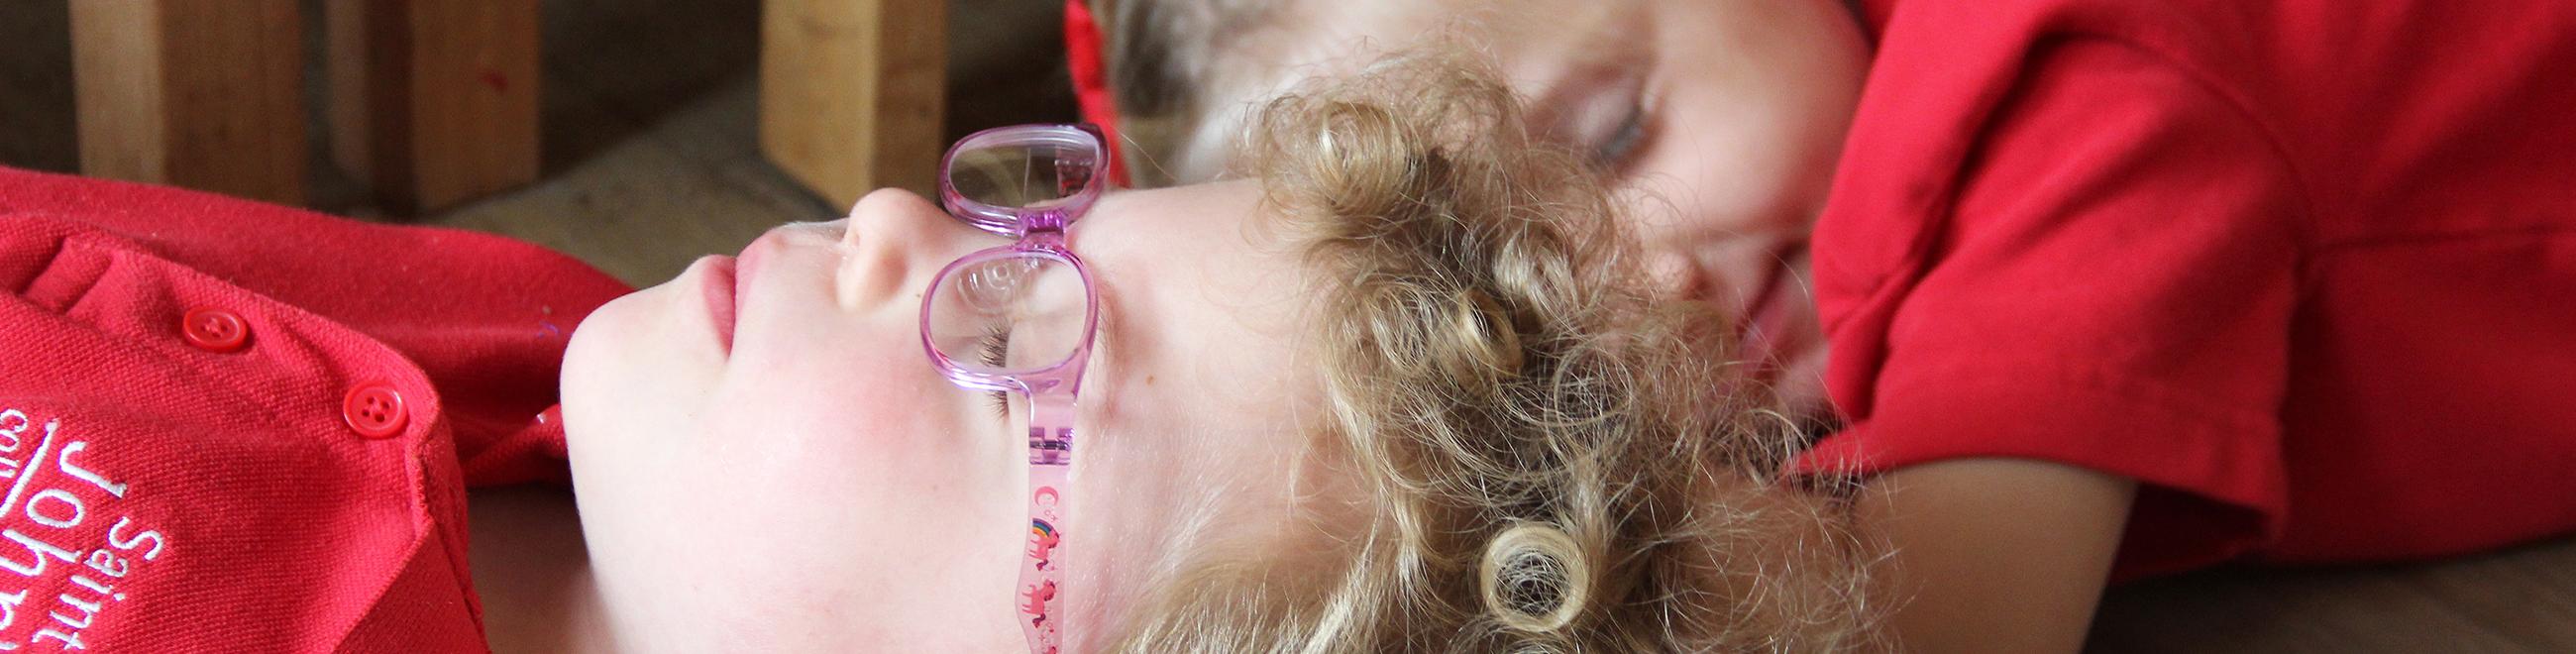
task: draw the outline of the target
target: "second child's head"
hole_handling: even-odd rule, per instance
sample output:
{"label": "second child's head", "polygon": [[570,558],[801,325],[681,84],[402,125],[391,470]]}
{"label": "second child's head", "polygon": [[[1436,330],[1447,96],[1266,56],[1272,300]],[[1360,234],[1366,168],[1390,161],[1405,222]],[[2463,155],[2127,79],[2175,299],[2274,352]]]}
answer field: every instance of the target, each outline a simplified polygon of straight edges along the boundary
{"label": "second child's head", "polygon": [[1626,190],[1653,266],[1675,291],[1742,312],[1752,353],[1774,365],[1764,377],[1801,411],[1821,411],[1822,340],[1805,283],[1807,235],[1823,206],[1867,64],[1868,48],[1850,6],[1838,0],[1092,0],[1108,36],[1105,57],[1135,180],[1143,186],[1205,181],[1242,168],[1236,145],[1261,102],[1320,77],[1350,77],[1390,54],[1429,46],[1472,49],[1493,60],[1527,104],[1530,131],[1586,154]]}

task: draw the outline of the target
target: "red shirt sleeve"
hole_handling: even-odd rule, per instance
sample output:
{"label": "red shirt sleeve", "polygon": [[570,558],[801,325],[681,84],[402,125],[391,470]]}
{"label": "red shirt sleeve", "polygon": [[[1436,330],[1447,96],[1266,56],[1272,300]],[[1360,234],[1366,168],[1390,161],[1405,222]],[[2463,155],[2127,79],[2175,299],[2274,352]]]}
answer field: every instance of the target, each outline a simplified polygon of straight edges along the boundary
{"label": "red shirt sleeve", "polygon": [[559,427],[531,420],[554,403],[561,352],[573,329],[591,310],[631,290],[626,285],[564,255],[506,238],[457,230],[373,224],[213,195],[167,188],[0,169],[0,212],[43,213],[113,234],[156,256],[355,330],[384,343],[423,369],[442,394],[442,414],[452,426],[467,480],[476,485],[542,480],[569,483],[568,472],[539,454],[562,459]]}
{"label": "red shirt sleeve", "polygon": [[[1804,469],[1870,473],[1958,457],[2016,457],[2059,462],[2139,479],[2144,485],[2115,574],[2123,577],[2199,566],[2238,554],[2276,535],[2285,495],[2279,422],[2297,277],[2295,239],[2304,211],[2297,182],[2266,129],[2220,91],[2185,69],[2140,48],[2108,39],[2069,38],[2038,45],[2009,89],[1971,90],[1995,98],[1953,170],[1871,178],[1897,182],[1840,187],[1818,230],[1815,248],[1819,279],[1875,280],[1864,284],[1819,284],[1834,357],[1827,382],[1851,425],[1823,441],[1797,464]],[[1921,166],[1896,153],[1870,151],[1862,130],[1845,166]],[[1923,213],[1886,212],[1869,194],[1945,197]],[[1906,108],[1865,105],[1859,121],[1906,124]],[[1952,129],[1932,115],[1914,129]]]}
{"label": "red shirt sleeve", "polygon": [[448,230],[373,225],[186,191],[0,169],[0,463],[0,646],[127,651],[478,651],[484,648],[466,555],[465,486],[561,476],[561,428],[536,417],[551,403],[564,335],[580,317],[624,288],[574,261],[505,239]]}

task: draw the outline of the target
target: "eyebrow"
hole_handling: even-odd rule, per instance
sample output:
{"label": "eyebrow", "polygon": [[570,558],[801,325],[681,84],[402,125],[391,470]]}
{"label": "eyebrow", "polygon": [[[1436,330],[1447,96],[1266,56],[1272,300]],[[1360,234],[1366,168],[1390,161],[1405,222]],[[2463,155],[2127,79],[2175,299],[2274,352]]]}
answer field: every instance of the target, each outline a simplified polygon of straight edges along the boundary
{"label": "eyebrow", "polygon": [[[1085,377],[1092,377],[1094,369],[1104,373],[1117,372],[1106,365],[1115,352],[1125,349],[1115,344],[1123,330],[1113,328],[1122,312],[1115,309],[1121,302],[1119,294],[1113,290],[1108,271],[1094,268],[1092,281],[1094,316],[1090,361],[1085,362]],[[1102,374],[1097,378],[1104,381],[1111,378],[1108,374]]]}
{"label": "eyebrow", "polygon": [[[1113,329],[1118,313],[1111,308],[1113,304],[1106,299],[1113,294],[1106,290],[1096,290],[1099,299],[1092,339],[1093,346],[1092,361],[1086,363],[1087,367],[1103,366],[1120,347],[1115,345],[1116,337],[1122,330]],[[1106,285],[1098,285],[1104,289]]]}

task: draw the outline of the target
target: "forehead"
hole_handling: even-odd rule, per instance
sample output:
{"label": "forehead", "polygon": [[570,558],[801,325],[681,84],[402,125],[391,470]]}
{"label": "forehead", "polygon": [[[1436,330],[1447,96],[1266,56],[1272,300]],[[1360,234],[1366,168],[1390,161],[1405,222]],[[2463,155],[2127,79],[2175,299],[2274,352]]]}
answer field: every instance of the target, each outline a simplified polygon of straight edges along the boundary
{"label": "forehead", "polygon": [[1132,553],[1099,562],[1101,578],[1125,580],[1104,587],[1141,588],[1163,556],[1196,551],[1213,516],[1226,516],[1227,531],[1262,535],[1284,527],[1286,511],[1298,495],[1289,473],[1308,457],[1305,417],[1314,416],[1321,387],[1308,360],[1316,279],[1286,225],[1268,215],[1253,183],[1229,182],[1112,194],[1075,228],[1070,246],[1092,268],[1102,304],[1103,328],[1082,392],[1082,412],[1090,433],[1079,475],[1102,482],[1079,509],[1107,527],[1103,550]]}
{"label": "forehead", "polygon": [[1642,0],[1401,0],[1360,3],[1325,0],[1301,0],[1267,16],[1267,24],[1215,49],[1217,62],[1206,79],[1210,111],[1183,149],[1181,169],[1225,159],[1235,135],[1262,99],[1292,92],[1313,79],[1347,77],[1390,55],[1444,40],[1481,49],[1494,58],[1505,78],[1524,94],[1543,101],[1580,81],[1637,63],[1653,46],[1652,24]]}
{"label": "forehead", "polygon": [[1228,182],[1111,194],[1077,227],[1071,246],[1093,270],[1104,312],[1103,350],[1084,391],[1086,403],[1102,395],[1103,425],[1153,429],[1200,429],[1209,415],[1270,415],[1287,409],[1267,400],[1295,394],[1304,343],[1313,332],[1312,298],[1317,280],[1286,224],[1271,217],[1257,187],[1248,182]]}
{"label": "forehead", "polygon": [[1276,20],[1236,54],[1240,61],[1287,63],[1289,68],[1327,67],[1346,73],[1386,53],[1423,45],[1426,40],[1449,36],[1484,46],[1507,64],[1523,61],[1584,61],[1632,47],[1641,28],[1642,4],[1637,0],[1397,0],[1386,2],[1353,3],[1330,0],[1305,0],[1276,15]]}

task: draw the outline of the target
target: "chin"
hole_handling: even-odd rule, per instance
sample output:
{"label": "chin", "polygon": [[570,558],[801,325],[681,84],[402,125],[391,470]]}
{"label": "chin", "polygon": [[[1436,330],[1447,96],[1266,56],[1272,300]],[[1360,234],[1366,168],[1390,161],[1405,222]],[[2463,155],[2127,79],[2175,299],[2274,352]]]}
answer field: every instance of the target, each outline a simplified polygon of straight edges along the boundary
{"label": "chin", "polygon": [[623,342],[631,322],[623,317],[634,312],[642,294],[636,293],[617,298],[595,310],[576,326],[568,341],[559,375],[559,399],[568,414],[587,402],[583,401],[604,377],[612,377],[613,373],[604,369],[616,360],[615,353],[618,343]]}

